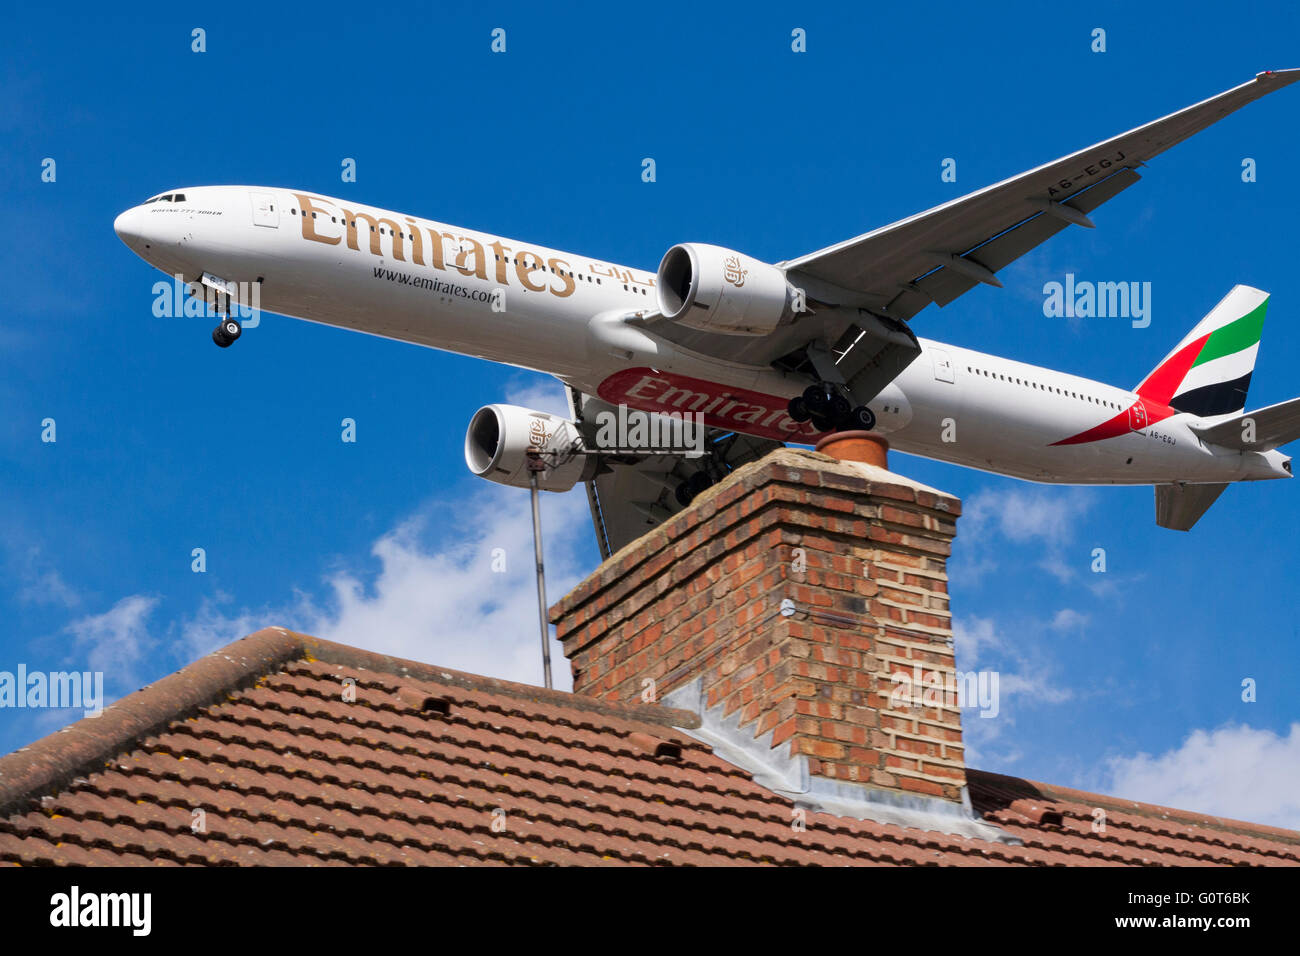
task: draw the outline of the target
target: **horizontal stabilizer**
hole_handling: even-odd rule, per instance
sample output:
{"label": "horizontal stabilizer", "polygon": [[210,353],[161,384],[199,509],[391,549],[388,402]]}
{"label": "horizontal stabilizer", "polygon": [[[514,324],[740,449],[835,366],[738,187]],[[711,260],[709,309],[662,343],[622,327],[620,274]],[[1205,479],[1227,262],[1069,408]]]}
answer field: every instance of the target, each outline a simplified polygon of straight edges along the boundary
{"label": "horizontal stabilizer", "polygon": [[1159,526],[1174,530],[1189,531],[1216,500],[1226,487],[1227,483],[1201,484],[1176,483],[1156,485],[1156,519]]}
{"label": "horizontal stabilizer", "polygon": [[1300,397],[1240,415],[1207,427],[1194,425],[1189,426],[1206,442],[1232,449],[1265,452],[1300,438]]}

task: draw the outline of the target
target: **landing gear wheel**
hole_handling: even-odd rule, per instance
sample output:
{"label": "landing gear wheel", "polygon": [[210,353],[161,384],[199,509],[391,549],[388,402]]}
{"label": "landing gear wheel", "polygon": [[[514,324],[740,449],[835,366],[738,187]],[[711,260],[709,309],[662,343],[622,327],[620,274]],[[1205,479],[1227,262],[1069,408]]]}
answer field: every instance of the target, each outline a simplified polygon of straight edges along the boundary
{"label": "landing gear wheel", "polygon": [[802,395],[804,406],[813,416],[824,415],[827,411],[831,402],[832,394],[824,385],[815,384],[807,387]]}
{"label": "landing gear wheel", "polygon": [[218,347],[227,348],[232,344],[232,340],[228,338],[225,334],[222,326],[217,326],[212,333],[212,340]]}
{"label": "landing gear wheel", "polygon": [[221,325],[222,330],[225,336],[232,343],[239,338],[242,333],[242,329],[240,324],[237,320],[227,317],[222,320]]}
{"label": "landing gear wheel", "polygon": [[876,424],[876,417],[871,409],[866,406],[858,406],[851,411],[847,417],[846,430],[873,430]]}
{"label": "landing gear wheel", "polygon": [[673,495],[683,508],[689,505],[693,496],[687,481],[683,481],[677,485]]}
{"label": "landing gear wheel", "polygon": [[838,421],[847,419],[852,409],[852,406],[849,400],[840,394],[835,394],[831,396],[828,408],[828,417],[833,420]]}
{"label": "landing gear wheel", "polygon": [[833,422],[829,419],[821,415],[814,414],[811,418],[812,426],[819,432],[826,433],[831,432],[836,430]]}
{"label": "landing gear wheel", "polygon": [[698,471],[679,483],[674,492],[675,499],[684,507],[688,506],[693,500],[697,496],[708,488],[714,483],[712,477],[706,471]]}
{"label": "landing gear wheel", "polygon": [[802,396],[796,396],[789,401],[787,409],[787,413],[790,418],[796,422],[807,422],[812,416]]}

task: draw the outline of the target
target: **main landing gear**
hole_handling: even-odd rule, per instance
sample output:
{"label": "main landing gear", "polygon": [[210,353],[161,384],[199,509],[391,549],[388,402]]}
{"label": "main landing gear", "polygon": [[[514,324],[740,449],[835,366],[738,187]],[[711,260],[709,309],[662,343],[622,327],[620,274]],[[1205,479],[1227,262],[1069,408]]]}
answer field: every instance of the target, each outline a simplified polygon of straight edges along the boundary
{"label": "main landing gear", "polygon": [[824,383],[816,383],[808,387],[802,394],[790,400],[788,410],[789,417],[798,422],[811,422],[819,432],[827,432],[853,430],[870,430],[875,427],[876,418],[871,409],[864,405],[854,406],[840,387]]}
{"label": "main landing gear", "polygon": [[239,322],[232,317],[227,316],[222,318],[220,324],[213,330],[212,335],[213,343],[222,348],[227,348],[240,337],[242,330]]}
{"label": "main landing gear", "polygon": [[694,498],[712,485],[715,481],[707,471],[696,471],[676,486],[674,495],[678,503],[684,507],[688,506]]}

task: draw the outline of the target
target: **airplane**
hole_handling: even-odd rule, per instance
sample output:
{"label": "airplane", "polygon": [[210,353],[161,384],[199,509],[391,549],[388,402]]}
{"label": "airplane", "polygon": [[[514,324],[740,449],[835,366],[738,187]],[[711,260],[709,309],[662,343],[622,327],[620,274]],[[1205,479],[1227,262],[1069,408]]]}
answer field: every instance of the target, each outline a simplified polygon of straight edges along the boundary
{"label": "airplane", "polygon": [[[473,473],[502,484],[563,492],[585,482],[602,558],[679,511],[725,474],[787,442],[809,444],[836,430],[874,430],[898,451],[1036,482],[1155,486],[1158,525],[1188,531],[1231,482],[1292,477],[1291,459],[1276,449],[1300,436],[1300,398],[1243,413],[1269,295],[1244,285],[1234,287],[1138,385],[1127,389],[915,336],[908,321],[931,304],[944,307],[977,285],[1002,286],[996,272],[1070,225],[1093,228],[1092,211],[1140,179],[1138,170],[1152,158],[1239,108],[1300,78],[1296,70],[1260,72],[1253,80],[1143,126],[887,226],[785,262],[767,263],[733,250],[696,242],[673,245],[654,273],[303,190],[253,186],[205,186],[172,189],[118,215],[113,229],[133,252],[218,307],[213,342],[227,348],[242,334],[239,312],[250,307],[547,373],[567,387],[569,417],[500,404],[480,408],[467,427],[465,456]],[[699,426],[701,438],[691,448],[601,439],[611,414],[628,412]]]}

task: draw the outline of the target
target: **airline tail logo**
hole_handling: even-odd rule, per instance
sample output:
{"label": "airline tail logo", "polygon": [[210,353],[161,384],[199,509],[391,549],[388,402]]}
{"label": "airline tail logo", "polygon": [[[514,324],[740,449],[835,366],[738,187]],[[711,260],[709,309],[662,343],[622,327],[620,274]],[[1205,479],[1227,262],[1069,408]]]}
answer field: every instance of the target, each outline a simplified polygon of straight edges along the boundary
{"label": "airline tail logo", "polygon": [[1138,432],[1180,412],[1204,417],[1231,414],[1244,409],[1268,301],[1268,294],[1246,286],[1236,286],[1137,387],[1137,401],[1125,411],[1080,433],[1051,444],[1062,445],[1086,443]]}
{"label": "airline tail logo", "polygon": [[1233,413],[1244,409],[1249,385],[1255,363],[1269,296],[1265,292],[1245,286],[1236,286],[1192,331],[1138,387],[1136,392],[1144,398],[1170,406],[1176,410],[1205,417]]}

